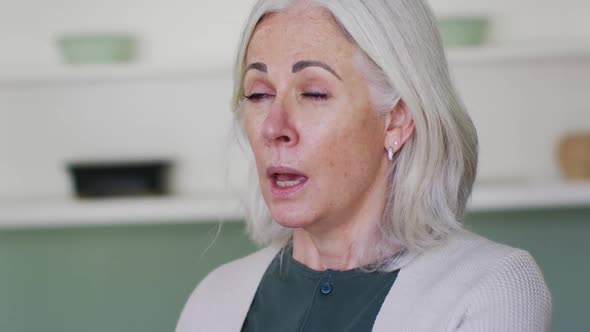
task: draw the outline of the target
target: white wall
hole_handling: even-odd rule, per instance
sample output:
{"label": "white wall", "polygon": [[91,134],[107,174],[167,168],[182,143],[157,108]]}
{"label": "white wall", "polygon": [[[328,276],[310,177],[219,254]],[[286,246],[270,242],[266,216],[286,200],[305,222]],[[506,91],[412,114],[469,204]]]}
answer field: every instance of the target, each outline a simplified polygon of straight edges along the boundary
{"label": "white wall", "polygon": [[189,61],[207,66],[212,65],[229,64],[239,35],[239,31],[253,2],[252,0],[175,0],[171,1],[157,0],[56,0],[50,1],[28,0],[0,0],[0,39],[1,43],[0,64],[49,64],[61,62],[60,56],[54,42],[63,33],[78,32],[127,32],[137,35],[142,45],[141,60],[149,62],[154,61]]}
{"label": "white wall", "polygon": [[224,166],[230,153],[229,149],[232,114],[229,109],[231,82],[226,76],[207,78],[169,78],[153,80],[129,80],[118,82],[110,80],[94,82],[57,83],[8,86],[0,86],[0,106],[2,113],[0,124],[0,148],[2,159],[0,166],[0,199],[35,197],[66,197],[70,195],[70,183],[66,170],[66,163],[70,161],[155,159],[168,158],[175,162],[176,167],[173,173],[173,191],[182,194],[215,194],[225,189]]}
{"label": "white wall", "polygon": [[[142,42],[141,61],[174,61],[200,63],[205,67],[230,65],[235,45],[241,28],[253,0],[176,0],[172,1],[156,0],[56,0],[50,1],[28,0],[0,0],[0,65],[23,65],[60,63],[60,57],[53,41],[63,33],[83,31],[126,31],[136,34]],[[590,42],[590,1],[583,0],[429,0],[433,7],[440,15],[460,13],[477,13],[489,15],[495,20],[490,37],[492,43],[539,42],[559,42],[575,40],[586,43]]]}
{"label": "white wall", "polygon": [[[0,124],[0,149],[2,156],[0,167],[0,200],[31,197],[66,197],[70,195],[70,184],[65,168],[67,161],[94,160],[169,158],[176,162],[173,183],[174,191],[181,194],[216,194],[226,190],[226,164],[234,165],[232,175],[243,181],[248,172],[242,155],[237,153],[230,137],[232,118],[229,108],[231,81],[226,73],[207,77],[166,77],[158,79],[140,79],[0,85],[0,109],[2,113]],[[519,180],[546,181],[561,177],[555,151],[559,140],[567,131],[590,129],[590,110],[586,100],[590,81],[590,57],[565,62],[559,58],[531,61],[503,61],[488,63],[452,63],[455,82],[477,127],[481,143],[480,164],[480,180]]]}
{"label": "white wall", "polygon": [[490,16],[492,20],[489,42],[495,44],[534,43],[568,43],[575,42],[590,45],[590,2],[586,0],[564,0],[560,1],[548,0],[429,0],[434,10],[441,16],[456,14],[481,14]]}
{"label": "white wall", "polygon": [[[0,200],[27,198],[66,197],[70,195],[70,185],[63,165],[68,161],[84,159],[149,158],[170,157],[179,163],[174,175],[174,190],[181,194],[214,194],[225,190],[224,166],[233,153],[227,146],[231,117],[228,107],[231,84],[228,74],[210,76],[161,77],[157,79],[91,80],[63,82],[19,84],[0,83]],[[0,79],[6,66],[27,68],[33,65],[51,65],[60,61],[53,43],[56,36],[66,31],[131,31],[141,37],[143,48],[141,61],[148,63],[192,63],[201,68],[229,68],[234,47],[251,1],[219,1],[108,0],[14,1],[0,0]],[[590,86],[590,60],[586,57],[572,62],[557,58],[541,61],[504,61],[486,64],[455,63],[452,67],[457,85],[477,125],[481,140],[481,161],[480,174],[483,179],[502,179],[525,178],[536,180],[560,177],[554,154],[557,139],[567,130],[590,128],[590,111],[586,103],[587,91]],[[517,42],[551,44],[557,39],[571,43],[590,40],[589,2],[585,0],[550,1],[546,0],[497,1],[471,0],[430,0],[438,13],[490,13],[496,21],[491,42],[508,44]],[[245,166],[238,156],[231,164],[245,177]]]}
{"label": "white wall", "polygon": [[472,64],[455,64],[451,66],[457,87],[477,128],[480,144],[479,180],[487,182],[494,181],[506,182],[512,180],[545,182],[559,180],[561,174],[557,151],[560,139],[570,131],[590,131],[590,107],[587,102],[587,97],[590,86],[590,56],[577,59],[550,58],[544,59],[526,58],[519,60]]}

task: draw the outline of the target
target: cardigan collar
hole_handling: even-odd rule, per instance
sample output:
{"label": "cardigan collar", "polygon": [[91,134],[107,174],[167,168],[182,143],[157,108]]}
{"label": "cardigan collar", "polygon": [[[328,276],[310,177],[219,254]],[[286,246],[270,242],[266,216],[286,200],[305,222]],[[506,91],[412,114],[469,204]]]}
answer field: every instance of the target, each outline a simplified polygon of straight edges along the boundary
{"label": "cardigan collar", "polygon": [[[231,297],[239,300],[230,302],[231,307],[231,311],[237,314],[227,318],[226,324],[231,325],[232,328],[227,330],[239,331],[243,324],[262,278],[268,267],[276,255],[281,249],[274,247],[268,247],[248,257],[243,261],[244,265],[241,271],[245,271],[241,278],[240,287],[234,288],[235,294]],[[381,332],[390,331],[391,326],[395,326],[395,322],[403,318],[405,310],[396,299],[402,298],[406,299],[414,297],[411,290],[418,291],[420,287],[415,287],[416,283],[419,283],[413,272],[402,268],[399,272],[396,280],[389,291],[376,318],[373,329],[374,332]],[[418,257],[415,256],[404,262],[404,266]]]}

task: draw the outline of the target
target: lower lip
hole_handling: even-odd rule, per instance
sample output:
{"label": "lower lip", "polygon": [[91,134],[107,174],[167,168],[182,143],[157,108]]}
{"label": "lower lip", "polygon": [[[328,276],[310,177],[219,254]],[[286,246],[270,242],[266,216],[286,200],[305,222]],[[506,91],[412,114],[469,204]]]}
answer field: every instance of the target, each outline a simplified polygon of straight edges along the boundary
{"label": "lower lip", "polygon": [[274,180],[270,178],[270,184],[271,192],[275,198],[288,198],[292,196],[301,190],[302,190],[306,183],[308,179],[307,178],[302,180],[299,184],[292,186],[286,187],[282,187],[278,186]]}

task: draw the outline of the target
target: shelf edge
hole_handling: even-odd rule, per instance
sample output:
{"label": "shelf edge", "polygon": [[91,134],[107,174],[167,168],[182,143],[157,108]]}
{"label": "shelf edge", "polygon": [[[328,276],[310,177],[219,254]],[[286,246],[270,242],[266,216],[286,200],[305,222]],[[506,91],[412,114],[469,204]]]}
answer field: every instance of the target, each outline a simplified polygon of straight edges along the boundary
{"label": "shelf edge", "polygon": [[[114,225],[130,225],[209,222],[228,221],[242,221],[245,215],[239,200],[234,198],[206,199],[191,197],[172,197],[171,198],[119,199],[96,201],[73,201],[49,202],[42,204],[24,204],[9,206],[0,206],[0,229],[10,229],[46,227]],[[503,211],[512,210],[590,207],[590,182],[572,182],[493,185],[477,185],[468,206],[468,212]]]}

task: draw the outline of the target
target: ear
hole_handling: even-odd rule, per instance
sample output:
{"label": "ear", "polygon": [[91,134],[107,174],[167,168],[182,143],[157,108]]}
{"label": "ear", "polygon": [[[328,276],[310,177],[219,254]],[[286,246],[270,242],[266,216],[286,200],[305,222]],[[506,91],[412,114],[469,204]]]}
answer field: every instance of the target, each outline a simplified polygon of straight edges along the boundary
{"label": "ear", "polygon": [[414,124],[413,117],[406,104],[401,99],[392,110],[386,114],[385,118],[386,122],[386,129],[384,147],[386,151],[391,147],[394,153],[400,150],[405,143],[412,135],[414,131]]}

